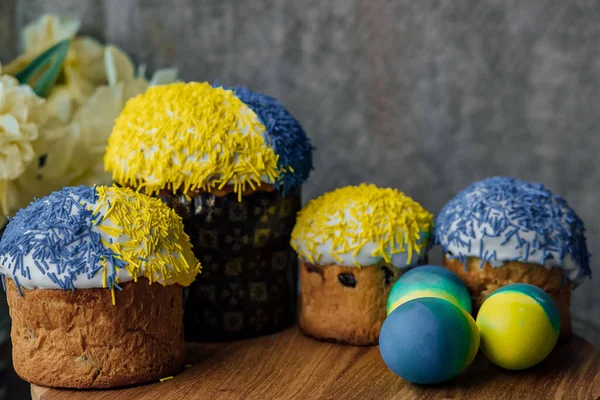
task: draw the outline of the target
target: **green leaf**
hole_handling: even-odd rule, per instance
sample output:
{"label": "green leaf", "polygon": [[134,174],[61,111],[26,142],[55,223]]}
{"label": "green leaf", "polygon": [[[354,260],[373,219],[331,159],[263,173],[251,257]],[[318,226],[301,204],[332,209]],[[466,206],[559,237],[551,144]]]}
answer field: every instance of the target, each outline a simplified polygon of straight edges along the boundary
{"label": "green leaf", "polygon": [[59,74],[67,54],[70,43],[70,39],[65,39],[45,51],[37,57],[28,65],[22,70],[15,75],[21,84],[28,84],[38,96],[42,97],[46,96],[56,80]]}

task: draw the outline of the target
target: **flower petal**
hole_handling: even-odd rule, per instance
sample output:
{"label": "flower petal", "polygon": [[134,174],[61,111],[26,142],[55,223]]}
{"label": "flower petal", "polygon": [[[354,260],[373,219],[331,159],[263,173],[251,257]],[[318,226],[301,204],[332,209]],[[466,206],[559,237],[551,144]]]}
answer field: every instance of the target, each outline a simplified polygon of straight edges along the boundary
{"label": "flower petal", "polygon": [[167,68],[163,69],[160,69],[155,72],[152,77],[150,81],[149,85],[152,86],[167,84],[172,83],[177,81],[179,77],[177,68]]}
{"label": "flower petal", "polygon": [[102,44],[93,38],[87,37],[73,39],[64,68],[66,85],[71,92],[78,104],[82,104],[87,97],[91,96],[95,88],[106,83],[106,75],[104,69],[104,48]]}
{"label": "flower petal", "polygon": [[10,180],[17,179],[24,171],[35,156],[33,149],[30,143],[26,142],[19,143],[12,143],[6,146],[3,146],[0,150],[0,179],[5,180]]}
{"label": "flower petal", "polygon": [[128,56],[115,46],[109,45],[105,49],[105,70],[109,86],[114,86],[119,82],[128,82],[134,79],[134,68],[133,64]]}
{"label": "flower petal", "polygon": [[63,125],[69,123],[72,119],[75,108],[75,100],[72,94],[66,86],[58,86],[51,91],[46,103],[46,110],[49,120],[48,124],[53,125]]}
{"label": "flower petal", "polygon": [[13,115],[9,114],[0,115],[0,132],[3,131],[4,135],[8,135],[8,139],[16,140],[19,139],[21,132],[20,133],[19,123]]}
{"label": "flower petal", "polygon": [[7,74],[13,76],[26,67],[39,53],[28,52],[19,56],[12,61],[10,63],[3,67],[3,74]]}
{"label": "flower petal", "polygon": [[58,42],[62,40],[74,37],[81,25],[80,21],[71,19],[62,20],[58,17],[54,15],[50,15],[46,14],[26,26],[23,32],[23,43],[25,52],[39,53],[43,51]]}
{"label": "flower petal", "polygon": [[137,78],[125,84],[123,90],[123,107],[127,100],[133,97],[145,92],[148,88],[148,84],[145,80],[140,78]]}

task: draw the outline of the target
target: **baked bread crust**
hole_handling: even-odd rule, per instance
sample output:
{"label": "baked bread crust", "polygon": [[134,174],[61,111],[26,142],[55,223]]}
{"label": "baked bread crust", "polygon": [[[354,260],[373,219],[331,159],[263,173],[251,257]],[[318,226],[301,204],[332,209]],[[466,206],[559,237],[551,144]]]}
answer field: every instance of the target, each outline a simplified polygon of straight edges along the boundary
{"label": "baked bread crust", "polygon": [[481,259],[476,257],[467,257],[467,265],[456,257],[452,259],[444,256],[443,265],[457,275],[465,284],[472,298],[473,306],[473,315],[476,315],[484,300],[493,292],[500,287],[513,283],[527,283],[537,286],[544,290],[553,298],[559,311],[561,326],[560,337],[565,338],[571,335],[570,297],[571,289],[571,283],[567,281],[563,283],[564,270],[556,267],[549,269],[537,264],[518,262],[507,262],[499,267],[494,267],[485,261],[481,267]]}
{"label": "baked bread crust", "polygon": [[[303,260],[299,260],[301,292],[301,305],[299,321],[300,328],[306,335],[319,339],[346,343],[353,345],[377,345],[381,327],[386,317],[386,305],[388,296],[394,283],[400,276],[402,270],[383,264],[367,266],[361,268],[342,266],[334,264],[326,265],[312,264]],[[344,286],[339,274],[350,274],[354,277],[355,287],[351,287],[352,279],[349,275],[344,275],[349,279]]]}
{"label": "baked bread crust", "polygon": [[20,296],[12,280],[7,279],[7,295],[12,321],[11,335],[12,339],[14,368],[20,377],[33,384],[50,387],[73,388],[109,388],[136,384],[155,380],[172,375],[180,370],[184,357],[182,321],[182,287],[176,284],[165,286],[158,284],[150,284],[146,278],[140,278],[137,283],[132,281],[121,284],[123,291],[116,291],[116,305],[111,304],[111,291],[103,288],[80,289],[72,291],[21,288],[24,296]]}

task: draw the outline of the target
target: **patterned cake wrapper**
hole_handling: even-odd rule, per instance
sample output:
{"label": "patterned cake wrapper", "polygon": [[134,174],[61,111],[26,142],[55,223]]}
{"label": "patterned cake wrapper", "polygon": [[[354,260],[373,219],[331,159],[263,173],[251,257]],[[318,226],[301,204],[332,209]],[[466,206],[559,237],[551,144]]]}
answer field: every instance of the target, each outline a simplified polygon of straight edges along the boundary
{"label": "patterned cake wrapper", "polygon": [[298,189],[284,197],[277,191],[258,191],[243,197],[240,203],[235,192],[219,197],[206,192],[191,200],[181,195],[160,194],[161,199],[183,218],[185,229],[191,240],[195,254],[203,266],[202,273],[186,292],[184,311],[184,328],[186,341],[224,341],[255,337],[280,331],[294,324],[296,316],[297,298],[297,259],[294,251],[289,244],[297,213],[301,208],[300,190]]}

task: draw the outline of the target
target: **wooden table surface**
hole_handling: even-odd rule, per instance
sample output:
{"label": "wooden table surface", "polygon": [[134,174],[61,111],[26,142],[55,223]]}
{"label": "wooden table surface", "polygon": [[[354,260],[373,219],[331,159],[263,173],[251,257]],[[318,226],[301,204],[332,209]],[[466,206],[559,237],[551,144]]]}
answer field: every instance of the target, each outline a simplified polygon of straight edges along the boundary
{"label": "wooden table surface", "polygon": [[211,344],[189,344],[188,363],[193,364],[171,380],[123,389],[86,391],[58,390],[32,386],[33,400],[118,400],[145,399],[149,400],[186,399],[447,399],[597,399],[600,395],[600,352],[587,342],[578,337],[558,346],[543,363],[529,370],[517,372],[506,371],[493,366],[480,353],[471,367],[456,378],[443,384],[432,386],[413,385],[396,376],[387,369],[380,357],[378,347],[354,347],[320,342],[304,337],[295,327],[276,335],[238,342]]}

